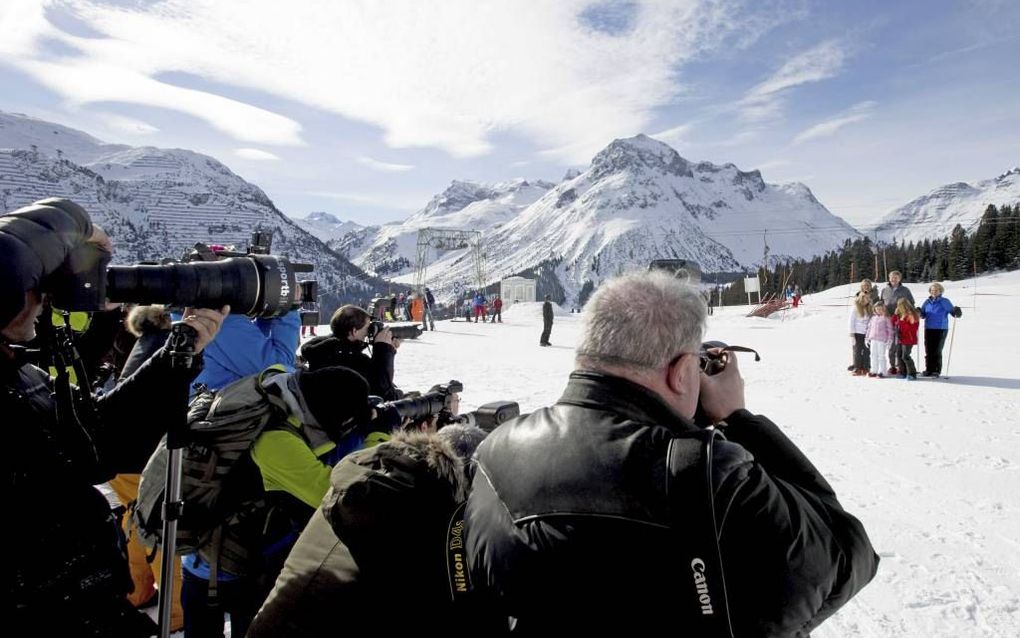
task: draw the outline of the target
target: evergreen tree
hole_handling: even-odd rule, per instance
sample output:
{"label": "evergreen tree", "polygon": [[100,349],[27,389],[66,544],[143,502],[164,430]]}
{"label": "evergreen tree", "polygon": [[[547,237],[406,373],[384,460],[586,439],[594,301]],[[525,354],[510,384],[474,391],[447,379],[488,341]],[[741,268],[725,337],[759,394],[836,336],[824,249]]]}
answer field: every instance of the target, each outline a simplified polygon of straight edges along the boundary
{"label": "evergreen tree", "polygon": [[957,224],[953,230],[946,251],[946,275],[948,279],[957,280],[966,278],[968,271],[968,262],[967,239],[966,234],[961,225]]}
{"label": "evergreen tree", "polygon": [[983,214],[978,227],[973,236],[973,252],[976,265],[979,272],[984,272],[989,269],[988,262],[988,258],[995,227],[999,219],[999,212],[994,205],[989,205]]}

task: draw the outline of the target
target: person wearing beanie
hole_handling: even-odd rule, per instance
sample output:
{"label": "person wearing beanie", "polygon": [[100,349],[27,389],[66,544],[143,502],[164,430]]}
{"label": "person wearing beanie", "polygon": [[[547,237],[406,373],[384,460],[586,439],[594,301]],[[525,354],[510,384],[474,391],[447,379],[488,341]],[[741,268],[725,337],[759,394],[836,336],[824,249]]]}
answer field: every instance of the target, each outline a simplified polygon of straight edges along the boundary
{"label": "person wearing beanie", "polygon": [[231,634],[244,636],[252,618],[271,587],[298,535],[321,502],[329,487],[332,467],[347,454],[364,446],[374,415],[369,399],[369,385],[359,373],[345,367],[331,366],[312,371],[300,369],[293,372],[271,370],[260,375],[265,401],[274,406],[273,415],[252,444],[250,455],[259,474],[265,504],[252,527],[259,530],[250,536],[250,543],[258,543],[258,550],[251,553],[262,557],[261,565],[253,565],[245,575],[219,573],[218,593],[220,606],[212,610],[208,603],[209,564],[195,562],[186,570],[184,578],[185,636],[222,635],[224,611],[231,614]]}

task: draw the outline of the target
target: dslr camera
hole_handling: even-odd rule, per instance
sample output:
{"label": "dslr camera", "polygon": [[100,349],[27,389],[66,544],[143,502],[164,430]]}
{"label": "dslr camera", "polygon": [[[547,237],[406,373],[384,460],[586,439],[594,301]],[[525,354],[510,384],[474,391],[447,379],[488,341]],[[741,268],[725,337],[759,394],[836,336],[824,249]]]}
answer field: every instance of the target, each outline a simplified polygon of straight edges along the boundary
{"label": "dslr camera", "polygon": [[[731,352],[749,352],[754,354],[756,361],[760,361],[760,356],[755,350],[742,346],[732,346],[720,341],[712,341],[702,342],[699,352],[699,366],[704,373],[710,376],[718,374],[724,370],[728,363]],[[712,421],[705,412],[699,400],[694,417],[695,424],[704,427],[713,425]]]}
{"label": "dslr camera", "polygon": [[369,325],[367,336],[369,342],[374,343],[377,335],[383,330],[388,327],[391,331],[393,338],[402,339],[414,339],[420,336],[422,333],[421,327],[417,324],[403,325],[388,325],[379,320],[372,320]]}
{"label": "dslr camera", "polygon": [[414,424],[438,416],[437,427],[441,427],[455,421],[456,417],[453,413],[453,407],[454,395],[463,391],[463,384],[455,379],[448,382],[435,386],[427,393],[420,396],[406,398],[377,404],[373,406],[380,415],[390,415],[390,420],[400,424],[409,419]]}
{"label": "dslr camera", "polygon": [[728,362],[730,352],[749,352],[755,354],[755,361],[760,361],[760,355],[753,349],[742,346],[732,346],[728,345],[723,342],[714,340],[703,342],[699,350],[699,365],[702,371],[711,376],[720,373],[726,366]]}
{"label": "dslr camera", "polygon": [[453,395],[463,391],[463,383],[451,379],[448,383],[437,385],[424,395],[374,405],[381,419],[399,424],[408,419],[412,425],[429,420],[434,416],[438,416],[436,423],[437,429],[452,424],[464,424],[478,427],[489,433],[499,425],[520,415],[519,403],[511,401],[497,401],[484,404],[474,411],[459,415],[454,414],[452,409]]}

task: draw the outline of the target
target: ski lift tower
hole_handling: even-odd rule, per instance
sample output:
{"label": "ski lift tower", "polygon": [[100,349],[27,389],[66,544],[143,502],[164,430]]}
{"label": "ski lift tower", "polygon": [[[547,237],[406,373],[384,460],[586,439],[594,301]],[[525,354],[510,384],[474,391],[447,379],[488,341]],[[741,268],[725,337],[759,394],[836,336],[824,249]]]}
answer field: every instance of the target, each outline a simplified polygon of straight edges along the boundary
{"label": "ski lift tower", "polygon": [[470,249],[470,257],[473,262],[476,288],[481,289],[485,286],[485,271],[484,257],[481,245],[481,232],[477,231],[425,227],[418,231],[415,288],[418,292],[422,291],[426,281],[427,261],[429,247],[439,250],[447,250]]}

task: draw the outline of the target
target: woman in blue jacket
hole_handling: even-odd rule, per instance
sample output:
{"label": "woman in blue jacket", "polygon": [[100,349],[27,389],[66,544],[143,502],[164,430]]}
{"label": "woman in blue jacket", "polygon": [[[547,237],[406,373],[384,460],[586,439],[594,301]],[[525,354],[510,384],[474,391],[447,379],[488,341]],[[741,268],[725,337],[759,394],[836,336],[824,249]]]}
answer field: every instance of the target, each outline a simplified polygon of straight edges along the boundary
{"label": "woman in blue jacket", "polygon": [[929,377],[939,377],[942,370],[942,351],[949,328],[949,315],[958,318],[962,315],[961,309],[953,305],[951,301],[942,296],[944,292],[944,288],[941,283],[935,282],[930,285],[929,289],[930,297],[921,305],[920,314],[925,321],[924,337],[925,355],[925,370],[922,376]]}

